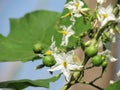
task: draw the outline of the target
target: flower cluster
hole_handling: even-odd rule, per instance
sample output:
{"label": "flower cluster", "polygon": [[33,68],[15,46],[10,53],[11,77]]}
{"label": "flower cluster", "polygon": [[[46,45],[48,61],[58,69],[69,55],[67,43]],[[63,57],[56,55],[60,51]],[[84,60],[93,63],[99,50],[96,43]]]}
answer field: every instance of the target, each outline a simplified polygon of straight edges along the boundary
{"label": "flower cluster", "polygon": [[[107,1],[108,0],[97,0],[97,5],[95,9],[93,10],[87,7],[86,3],[82,0],[68,0],[68,2],[64,5],[64,9],[66,13],[62,14],[61,19],[64,20],[66,20],[66,18],[70,19],[66,22],[70,23],[69,25],[65,25],[60,22],[59,27],[58,34],[62,36],[60,43],[60,45],[56,46],[56,41],[52,36],[52,43],[47,50],[44,51],[44,53],[39,53],[39,56],[43,58],[43,65],[49,67],[48,71],[51,72],[53,72],[57,70],[60,70],[65,77],[67,83],[63,90],[68,90],[69,86],[79,82],[82,82],[82,78],[84,77],[84,70],[88,69],[86,66],[87,62],[91,60],[92,67],[90,65],[89,69],[90,69],[93,67],[102,67],[102,72],[101,76],[96,78],[92,81],[91,82],[94,87],[93,82],[100,78],[103,74],[105,69],[106,69],[108,62],[109,61],[114,62],[118,60],[112,56],[111,53],[111,47],[112,43],[116,42],[116,37],[115,32],[116,32],[120,33],[119,28],[117,24],[120,22],[120,5],[112,6],[113,5],[108,5],[106,8],[101,5]],[[74,50],[78,48],[79,46],[84,52],[84,58],[80,61],[74,51]],[[72,40],[77,41],[72,45],[70,47],[69,42],[73,42],[70,40]],[[86,25],[86,26],[82,26],[78,23],[81,23],[81,20],[83,24],[81,25]],[[89,24],[89,28],[86,29],[87,25],[88,22]],[[76,76],[73,75],[79,71]],[[101,52],[100,50],[99,52],[99,48],[102,48]],[[75,55],[78,58],[74,58]],[[88,39],[86,40],[85,38],[87,37]],[[71,39],[70,38],[73,36],[73,38]],[[86,83],[84,82],[83,82],[84,84]],[[73,82],[72,84],[70,83]]]}

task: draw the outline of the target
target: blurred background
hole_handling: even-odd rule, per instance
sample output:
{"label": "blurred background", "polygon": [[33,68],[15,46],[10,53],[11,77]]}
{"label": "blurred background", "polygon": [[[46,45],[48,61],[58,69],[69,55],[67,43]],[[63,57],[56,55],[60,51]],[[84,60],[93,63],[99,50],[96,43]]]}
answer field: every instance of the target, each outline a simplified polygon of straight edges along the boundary
{"label": "blurred background", "polygon": [[[26,13],[31,12],[37,10],[43,9],[55,11],[60,12],[62,12],[64,3],[65,3],[65,0],[0,0],[0,33],[5,36],[7,36],[9,32],[10,28],[9,22],[9,18],[18,18],[23,17]],[[23,63],[19,62],[10,62],[0,63],[0,81],[4,81],[14,79],[14,80],[23,79],[32,79],[32,80],[44,78],[49,78],[50,74],[46,71],[46,68],[41,70],[34,70],[35,66],[39,65],[39,63],[41,63],[39,59],[38,61],[32,62]],[[30,87],[24,90],[59,90],[64,84],[64,77],[62,77],[62,78],[54,83],[51,83],[50,89],[40,88],[36,88]],[[119,57],[120,57],[120,48],[117,48],[120,46],[120,42],[118,39],[116,47],[117,46],[116,56]],[[87,1],[91,4],[89,5],[93,8],[94,7],[93,2],[95,2],[95,0],[86,0]],[[120,69],[120,62],[117,62],[117,68],[114,70],[117,71]]]}

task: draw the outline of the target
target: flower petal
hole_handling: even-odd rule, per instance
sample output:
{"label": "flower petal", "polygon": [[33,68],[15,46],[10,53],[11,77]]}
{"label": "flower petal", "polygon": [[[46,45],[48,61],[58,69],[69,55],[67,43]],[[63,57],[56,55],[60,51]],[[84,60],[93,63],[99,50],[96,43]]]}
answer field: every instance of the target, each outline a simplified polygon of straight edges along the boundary
{"label": "flower petal", "polygon": [[61,68],[63,68],[61,65],[57,64],[56,64],[49,69],[48,70],[48,71],[52,71],[61,70]]}
{"label": "flower petal", "polygon": [[116,62],[118,60],[112,56],[109,57],[109,58],[111,62]]}
{"label": "flower petal", "polygon": [[78,64],[68,64],[68,68],[71,70],[79,70],[84,67]]}
{"label": "flower petal", "polygon": [[71,77],[70,72],[70,70],[63,68],[65,69],[62,69],[63,74],[64,74],[67,81],[69,82]]}

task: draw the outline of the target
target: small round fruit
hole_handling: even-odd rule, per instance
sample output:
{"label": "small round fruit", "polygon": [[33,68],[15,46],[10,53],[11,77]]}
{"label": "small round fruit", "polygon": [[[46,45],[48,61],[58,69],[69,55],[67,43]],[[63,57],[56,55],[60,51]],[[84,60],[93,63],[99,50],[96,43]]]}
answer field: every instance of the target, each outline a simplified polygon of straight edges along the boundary
{"label": "small round fruit", "polygon": [[54,65],[55,65],[56,62],[53,56],[47,55],[49,56],[44,56],[43,59],[43,64],[48,67],[50,67]]}
{"label": "small round fruit", "polygon": [[105,68],[107,67],[108,63],[109,62],[105,61],[102,63],[102,67]]}
{"label": "small round fruit", "polygon": [[43,44],[39,43],[36,43],[33,47],[34,54],[35,53],[41,53],[43,49]]}
{"label": "small round fruit", "polygon": [[92,57],[96,55],[98,51],[98,48],[95,46],[88,46],[90,47],[86,47],[85,50],[85,54],[90,57]]}
{"label": "small round fruit", "polygon": [[93,66],[97,66],[97,67],[101,65],[102,65],[102,57],[99,55],[97,55],[92,58],[92,62]]}

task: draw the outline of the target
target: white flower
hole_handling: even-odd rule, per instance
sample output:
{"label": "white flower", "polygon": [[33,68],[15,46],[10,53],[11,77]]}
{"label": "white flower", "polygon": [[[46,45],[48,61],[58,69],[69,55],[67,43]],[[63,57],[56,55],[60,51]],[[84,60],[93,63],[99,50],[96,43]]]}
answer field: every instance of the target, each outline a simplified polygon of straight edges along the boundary
{"label": "white flower", "polygon": [[100,53],[97,54],[105,56],[105,59],[108,61],[114,62],[118,60],[112,56],[111,55],[110,53],[112,52],[110,50],[106,50]]}
{"label": "white flower", "polygon": [[68,45],[69,39],[69,37],[73,35],[75,33],[72,29],[72,25],[68,26],[70,27],[62,26],[59,28],[63,28],[61,29],[63,30],[58,32],[64,35],[63,36],[62,40],[61,45],[65,46]]}
{"label": "white flower", "polygon": [[47,55],[52,55],[57,52],[57,48],[55,44],[54,38],[53,36],[51,42],[52,40],[52,42],[49,48],[45,53]]}
{"label": "white flower", "polygon": [[68,8],[69,11],[71,16],[71,21],[75,21],[74,17],[81,17],[85,10],[86,11],[89,9],[87,8],[83,8],[84,4],[82,1],[78,0],[75,0],[71,1],[64,5],[66,6],[63,7]]}
{"label": "white flower", "polygon": [[101,5],[102,4],[106,2],[106,0],[97,0],[97,3]]}
{"label": "white flower", "polygon": [[98,15],[99,13],[98,18],[99,22],[100,20],[101,26],[102,28],[107,22],[111,21],[115,21],[116,19],[113,13],[112,14],[113,7],[114,6],[110,5],[106,8],[102,7],[103,6],[98,6]]}
{"label": "white flower", "polygon": [[56,64],[49,69],[48,71],[52,71],[61,70],[61,71],[65,76],[67,81],[69,82],[71,77],[71,73],[70,70],[79,70],[83,67],[82,66],[74,62],[73,61],[74,51],[71,51],[67,53],[54,54],[54,57],[56,61]]}
{"label": "white flower", "polygon": [[52,42],[47,51],[43,54],[37,54],[41,57],[44,57],[44,55],[53,55],[53,54],[58,52],[57,49],[56,45],[55,44],[54,37],[52,35],[52,41],[51,39]]}

